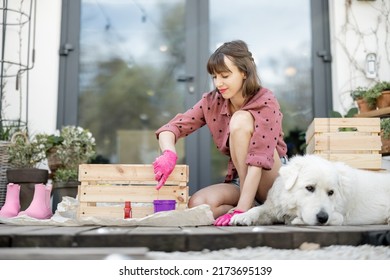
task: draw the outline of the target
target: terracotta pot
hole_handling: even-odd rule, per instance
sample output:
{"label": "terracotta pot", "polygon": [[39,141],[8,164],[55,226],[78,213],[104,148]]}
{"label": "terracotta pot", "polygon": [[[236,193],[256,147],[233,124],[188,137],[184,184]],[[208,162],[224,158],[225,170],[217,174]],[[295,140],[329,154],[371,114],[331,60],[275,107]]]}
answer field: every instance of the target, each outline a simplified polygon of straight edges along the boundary
{"label": "terracotta pot", "polygon": [[383,91],[381,95],[377,99],[377,106],[380,110],[380,108],[390,107],[390,90],[386,90],[388,91]]}
{"label": "terracotta pot", "polygon": [[369,107],[367,102],[362,98],[357,100],[356,99],[357,106],[358,104],[359,112],[361,113],[368,112],[373,110],[374,109]]}
{"label": "terracotta pot", "polygon": [[48,180],[48,170],[44,169],[32,168],[12,168],[6,170],[7,182],[12,183],[18,184],[21,186],[20,193],[20,200],[21,210],[25,210],[30,204],[33,198],[35,188],[35,184],[41,183],[46,184]]}

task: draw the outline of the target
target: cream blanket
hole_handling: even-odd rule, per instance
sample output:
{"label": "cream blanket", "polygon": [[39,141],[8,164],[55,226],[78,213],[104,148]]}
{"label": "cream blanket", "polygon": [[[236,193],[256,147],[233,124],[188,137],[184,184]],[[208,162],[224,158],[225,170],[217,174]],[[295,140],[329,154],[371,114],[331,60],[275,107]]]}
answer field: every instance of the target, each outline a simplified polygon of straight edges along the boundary
{"label": "cream blanket", "polygon": [[0,218],[0,223],[16,225],[39,225],[62,226],[83,226],[90,225],[113,226],[196,226],[212,225],[214,221],[213,215],[208,205],[202,205],[190,209],[159,212],[146,217],[126,219],[119,218],[115,219],[111,218],[86,218],[78,219],[77,214],[78,200],[71,197],[63,197],[62,202],[58,204],[56,213],[49,219],[42,220],[29,217],[24,215],[11,218]]}

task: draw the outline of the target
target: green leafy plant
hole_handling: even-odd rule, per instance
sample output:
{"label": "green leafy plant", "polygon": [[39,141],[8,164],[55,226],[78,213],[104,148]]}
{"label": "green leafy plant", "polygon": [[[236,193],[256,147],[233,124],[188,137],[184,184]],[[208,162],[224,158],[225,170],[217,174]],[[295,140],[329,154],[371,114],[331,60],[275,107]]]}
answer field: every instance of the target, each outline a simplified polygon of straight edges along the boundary
{"label": "green leafy plant", "polygon": [[[330,113],[330,117],[333,118],[351,118],[355,116],[360,111],[355,107],[351,107],[345,115],[343,115],[339,112],[337,111],[333,111]],[[352,127],[342,127],[344,128],[339,128],[339,131],[357,131],[357,129]]]}
{"label": "green leafy plant", "polygon": [[390,90],[390,82],[386,81],[379,81],[381,82],[377,82],[371,89],[370,87],[370,90],[381,93],[383,91]]}
{"label": "green leafy plant", "polygon": [[344,115],[343,116],[340,112],[336,111],[331,111],[330,116],[332,118],[349,118],[353,117],[357,114],[359,113],[358,108],[354,107],[353,107],[348,110],[348,112]]}
{"label": "green leafy plant", "polygon": [[381,118],[380,124],[381,130],[383,134],[383,136],[385,139],[389,139],[390,137],[390,118],[383,118],[382,120]]}
{"label": "green leafy plant", "polygon": [[48,156],[50,152],[54,152],[57,159],[59,160],[60,164],[59,168],[55,172],[53,181],[62,182],[78,179],[78,168],[79,164],[87,163],[96,156],[96,146],[95,139],[89,130],[78,126],[64,126],[61,130],[52,135],[44,134],[40,134],[35,136],[45,143],[45,148],[46,156]]}
{"label": "green leafy plant", "polygon": [[354,101],[364,98],[364,96],[366,93],[368,89],[367,87],[362,87],[360,86],[350,92],[350,94],[352,98]]}
{"label": "green leafy plant", "polygon": [[364,98],[366,101],[370,109],[375,108],[376,108],[377,98],[381,95],[381,91],[377,91],[373,86],[372,88],[368,89],[366,93],[364,94]]}
{"label": "green leafy plant", "polygon": [[61,145],[64,140],[65,139],[61,136],[53,135],[48,135],[46,138],[46,144],[47,150],[49,150],[54,147],[57,146]]}
{"label": "green leafy plant", "polygon": [[40,141],[43,139],[35,138],[30,140],[28,135],[26,131],[22,131],[12,134],[11,142],[7,150],[9,158],[9,162],[13,167],[18,168],[33,168],[46,159],[45,148],[45,143]]}
{"label": "green leafy plant", "polygon": [[64,168],[60,168],[56,170],[54,178],[54,181],[59,182],[77,181],[78,177],[78,171],[76,168],[68,169]]}
{"label": "green leafy plant", "polygon": [[369,107],[372,108],[376,108],[377,99],[381,96],[383,91],[388,90],[390,90],[390,82],[384,81],[380,81],[375,84],[375,85],[371,87],[363,94],[363,98],[367,101]]}
{"label": "green leafy plant", "polygon": [[8,120],[0,119],[0,141],[10,141],[13,134],[15,134],[17,132],[26,130],[26,126],[25,123],[19,120]]}
{"label": "green leafy plant", "polygon": [[12,128],[10,127],[1,126],[0,129],[0,141],[9,141],[11,138],[12,133],[13,135]]}

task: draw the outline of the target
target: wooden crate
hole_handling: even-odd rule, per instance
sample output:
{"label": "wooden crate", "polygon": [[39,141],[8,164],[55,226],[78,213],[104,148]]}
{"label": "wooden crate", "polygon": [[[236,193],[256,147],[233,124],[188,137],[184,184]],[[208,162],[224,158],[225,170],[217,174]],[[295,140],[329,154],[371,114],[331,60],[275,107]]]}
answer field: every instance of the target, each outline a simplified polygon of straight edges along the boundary
{"label": "wooden crate", "polygon": [[376,170],[381,169],[382,158],[380,153],[381,149],[380,122],[380,118],[315,118],[308,128],[306,134],[306,154],[316,154],[329,160],[334,161],[341,161],[353,167],[363,169]]}
{"label": "wooden crate", "polygon": [[132,218],[140,218],[154,213],[153,200],[158,199],[163,199],[176,200],[176,209],[186,209],[189,197],[189,187],[187,186],[189,178],[189,167],[186,165],[177,165],[165,184],[158,192],[155,188],[157,183],[154,179],[153,165],[115,164],[83,164],[79,166],[79,178],[80,184],[78,188],[78,198],[79,202],[78,215],[79,218],[88,217],[102,217],[125,218],[125,208],[126,202],[131,202],[132,214]]}

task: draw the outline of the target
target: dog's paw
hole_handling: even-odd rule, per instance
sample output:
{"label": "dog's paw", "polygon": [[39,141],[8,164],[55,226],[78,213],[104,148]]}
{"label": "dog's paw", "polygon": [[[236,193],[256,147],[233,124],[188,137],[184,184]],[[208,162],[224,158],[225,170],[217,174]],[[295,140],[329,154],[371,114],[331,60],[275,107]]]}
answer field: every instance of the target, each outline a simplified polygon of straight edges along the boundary
{"label": "dog's paw", "polygon": [[291,221],[291,225],[305,225],[305,223],[301,218],[297,217],[295,218]]}
{"label": "dog's paw", "polygon": [[249,212],[244,212],[246,213],[238,214],[234,215],[231,219],[230,221],[230,225],[243,226],[249,226],[254,225],[258,217]]}

